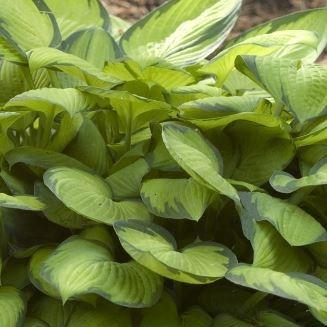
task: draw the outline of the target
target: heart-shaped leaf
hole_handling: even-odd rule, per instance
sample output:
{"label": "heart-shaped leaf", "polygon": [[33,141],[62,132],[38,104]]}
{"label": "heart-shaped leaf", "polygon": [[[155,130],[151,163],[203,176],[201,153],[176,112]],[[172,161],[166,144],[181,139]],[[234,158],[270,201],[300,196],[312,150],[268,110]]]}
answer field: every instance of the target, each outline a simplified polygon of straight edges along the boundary
{"label": "heart-shaped leaf", "polygon": [[76,237],[71,237],[64,242],[46,259],[41,268],[41,276],[57,289],[64,302],[73,297],[84,294],[94,293],[99,295],[114,303],[125,306],[132,307],[145,307],[150,306],[156,303],[161,294],[162,288],[162,280],[160,277],[133,261],[121,264],[113,261],[112,255],[104,247],[97,243]]}
{"label": "heart-shaped leaf", "polygon": [[195,242],[189,245],[182,250],[178,250],[174,237],[166,230],[158,225],[134,220],[123,222],[117,222],[114,226],[116,232],[123,247],[136,261],[157,273],[168,278],[179,281],[192,284],[201,284],[210,283],[223,277],[231,265],[235,264],[236,259],[233,253],[226,247],[217,243],[211,242]]}

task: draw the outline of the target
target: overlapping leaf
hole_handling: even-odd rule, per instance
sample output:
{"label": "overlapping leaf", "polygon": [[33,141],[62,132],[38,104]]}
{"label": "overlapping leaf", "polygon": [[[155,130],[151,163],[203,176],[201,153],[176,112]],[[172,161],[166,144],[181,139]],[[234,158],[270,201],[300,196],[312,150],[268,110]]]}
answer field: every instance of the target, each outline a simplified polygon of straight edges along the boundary
{"label": "overlapping leaf", "polygon": [[110,224],[117,220],[122,220],[134,218],[149,220],[150,216],[144,205],[140,202],[135,200],[124,200],[120,202],[116,202],[112,200],[112,192],[110,186],[104,180],[97,176],[77,169],[62,167],[49,169],[44,175],[44,183],[56,196],[61,201],[70,209],[79,214],[95,221]]}
{"label": "overlapping leaf", "polygon": [[86,240],[74,237],[68,239],[63,243],[46,259],[41,268],[41,275],[52,285],[57,289],[64,302],[73,297],[84,294],[95,293],[113,302],[124,306],[133,307],[145,307],[153,305],[161,295],[162,281],[160,277],[133,261],[121,264],[114,262],[110,252],[100,245],[91,241]]}
{"label": "overlapping leaf", "polygon": [[301,188],[306,187],[314,186],[323,185],[327,184],[327,158],[317,162],[310,170],[309,175],[299,178],[295,178],[291,175],[285,172],[275,172],[270,179],[270,183],[273,187],[273,188],[279,192],[286,193],[291,193]]}
{"label": "overlapping leaf", "polygon": [[[323,226],[309,214],[302,209],[295,205],[263,193],[253,192],[254,193],[241,192],[241,200],[245,209],[246,215],[258,221],[267,221],[272,224],[288,243],[293,246],[299,246],[311,244],[317,242],[326,241],[327,237],[327,233]],[[250,237],[253,232],[252,227],[245,227],[244,233]]]}
{"label": "overlapping leaf", "polygon": [[210,0],[198,0],[194,1],[186,0],[179,1],[173,0],[155,10],[150,14],[135,24],[125,32],[121,40],[121,44],[123,49],[128,56],[143,63],[153,63],[164,61],[180,66],[186,66],[194,63],[206,57],[216,49],[224,40],[235,23],[242,2],[238,0],[227,1],[223,0],[216,1]]}
{"label": "overlapping leaf", "polygon": [[189,245],[182,250],[178,250],[174,237],[166,230],[158,225],[132,220],[125,222],[119,222],[113,225],[123,247],[136,261],[157,273],[168,278],[179,281],[194,284],[200,284],[209,283],[223,277],[229,266],[235,264],[236,259],[233,253],[224,246],[213,242],[195,242]]}
{"label": "overlapping leaf", "polygon": [[261,291],[270,293],[303,303],[318,310],[325,310],[327,304],[326,293],[327,292],[326,283],[312,276],[298,273],[296,274],[287,274],[279,272],[266,268],[253,267],[249,265],[241,264],[229,270],[226,276],[231,282],[247,287],[254,288]]}

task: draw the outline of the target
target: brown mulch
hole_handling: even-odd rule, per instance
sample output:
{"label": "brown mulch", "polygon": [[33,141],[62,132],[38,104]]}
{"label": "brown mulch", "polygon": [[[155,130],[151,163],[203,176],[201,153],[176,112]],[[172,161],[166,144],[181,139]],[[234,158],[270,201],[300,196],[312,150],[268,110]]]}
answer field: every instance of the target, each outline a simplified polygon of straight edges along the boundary
{"label": "brown mulch", "polygon": [[[245,0],[242,9],[241,14],[236,25],[233,30],[230,36],[235,36],[252,27],[268,20],[296,11],[327,6],[327,0]],[[119,16],[119,17],[132,22],[137,20],[161,4],[165,2],[165,0],[101,0],[104,4],[110,13]],[[327,57],[325,56],[324,62],[327,63]]]}

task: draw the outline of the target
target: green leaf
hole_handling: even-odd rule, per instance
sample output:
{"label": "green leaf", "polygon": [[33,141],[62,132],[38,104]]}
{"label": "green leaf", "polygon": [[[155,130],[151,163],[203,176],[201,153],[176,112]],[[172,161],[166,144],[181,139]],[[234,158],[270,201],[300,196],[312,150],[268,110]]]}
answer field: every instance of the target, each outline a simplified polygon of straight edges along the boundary
{"label": "green leaf", "polygon": [[37,295],[39,296],[34,296],[29,303],[28,311],[28,315],[34,318],[40,319],[40,320],[45,322],[47,327],[60,327],[65,326],[69,319],[72,313],[75,303],[71,302],[64,305],[59,300],[46,296],[42,294]]}
{"label": "green leaf", "polygon": [[192,307],[183,313],[179,316],[177,309],[176,304],[170,295],[166,292],[164,292],[159,302],[152,307],[143,310],[142,319],[139,327],[150,327],[154,326],[159,327],[167,327],[165,326],[174,327],[210,327],[212,322],[212,318],[204,311],[200,307],[196,306]]}
{"label": "green leaf", "polygon": [[226,115],[239,113],[244,112],[251,112],[255,110],[263,99],[263,98],[257,96],[247,95],[241,96],[232,96],[228,97],[224,96],[216,97],[209,97],[188,102],[184,103],[178,108],[181,116],[187,119],[201,119],[218,117]]}
{"label": "green leaf", "polygon": [[0,289],[0,308],[1,306],[0,315],[0,325],[6,327],[18,327],[22,325],[25,313],[25,301],[23,295],[20,291],[13,287],[7,286],[2,286]]}
{"label": "green leaf", "polygon": [[42,47],[34,49],[29,52],[29,66],[31,71],[34,72],[42,68],[46,68],[65,73],[76,78],[86,85],[92,85],[102,87],[111,87],[120,83],[120,81],[105,73],[88,62],[77,56],[63,52],[57,49]]}
{"label": "green leaf", "polygon": [[111,14],[110,17],[111,23],[111,27],[109,31],[110,33],[117,42],[118,42],[121,37],[125,32],[131,25],[131,23],[122,19],[119,17]]}
{"label": "green leaf", "polygon": [[69,319],[67,327],[111,327],[132,327],[132,322],[130,313],[125,309],[121,307],[116,306],[106,301],[98,301],[96,307],[86,304],[78,304],[75,308],[72,314]]}
{"label": "green leaf", "polygon": [[46,187],[41,183],[35,183],[35,194],[47,207],[42,211],[48,220],[58,225],[71,229],[82,229],[86,227],[94,224],[94,222],[87,219],[76,213],[68,208]]}
{"label": "green leaf", "polygon": [[120,50],[118,46],[115,41],[110,34],[101,28],[91,28],[93,29],[88,29],[77,32],[72,35],[64,42],[63,49],[64,51],[77,56],[87,61],[92,64],[99,69],[103,69],[107,61],[115,60],[115,59],[120,57]]}
{"label": "green leaf", "polygon": [[9,61],[20,63],[26,62],[26,57],[25,52],[33,48],[48,46],[55,47],[59,45],[61,41],[61,37],[55,19],[43,0],[34,1],[34,0],[29,1],[21,0],[14,1],[0,0],[0,56]]}
{"label": "green leaf", "polygon": [[120,119],[123,131],[127,134],[138,131],[142,128],[148,127],[150,122],[159,122],[168,119],[173,110],[170,105],[165,102],[155,100],[135,95],[127,91],[107,90],[99,88],[88,87],[81,89],[92,94],[94,94],[109,100],[110,104],[115,110]]}
{"label": "green leaf", "polygon": [[128,198],[139,197],[141,184],[143,178],[150,170],[148,163],[142,158],[139,159],[120,169],[109,175],[106,179],[112,190],[114,198],[119,199]]}
{"label": "green leaf", "polygon": [[98,244],[91,241],[81,239],[77,237],[71,237],[59,246],[44,262],[41,273],[45,279],[51,283],[59,292],[64,302],[73,297],[84,294],[93,293],[97,294],[112,302],[123,306],[134,307],[145,307],[153,305],[158,299],[161,293],[162,287],[162,280],[156,275],[133,261],[121,264],[113,261],[111,254],[105,248]]}
{"label": "green leaf", "polygon": [[177,219],[188,219],[198,221],[202,216],[204,212],[214,199],[212,191],[198,183],[194,179],[190,178],[191,179],[153,179],[144,181],[140,190],[142,199],[149,211],[157,216],[161,217]]}
{"label": "green leaf", "polygon": [[[286,168],[293,158],[295,153],[295,148],[291,137],[288,128],[283,121],[268,114],[248,112],[207,119],[192,119],[191,122],[202,129],[207,134],[212,135],[212,137],[218,144],[225,161],[225,167],[231,178],[259,186],[267,182],[275,170]],[[269,147],[269,151],[265,150]],[[257,137],[260,133],[260,138]]]}
{"label": "green leaf", "polygon": [[319,45],[317,53],[317,57],[322,52],[326,45],[327,39],[327,31],[326,27],[324,23],[327,18],[327,8],[317,8],[315,9],[309,10],[293,13],[264,23],[249,30],[237,37],[228,42],[225,48],[227,48],[243,41],[249,38],[263,34],[267,34],[272,33],[276,31],[291,30],[304,30],[311,31],[315,33],[319,40]]}
{"label": "green leaf", "polygon": [[47,113],[53,111],[57,114],[63,111],[68,112],[72,116],[77,113],[89,109],[95,105],[94,100],[89,96],[76,89],[70,88],[63,89],[51,88],[42,88],[44,89],[30,90],[18,95],[11,99],[5,106],[5,108],[10,109],[13,107],[23,107],[35,111],[43,112]]}
{"label": "green leaf", "polygon": [[27,272],[27,260],[23,259],[17,259],[14,257],[10,257],[4,262],[1,275],[1,284],[7,286],[12,286],[16,288],[21,290],[22,289],[29,285],[30,283]]}
{"label": "green leaf", "polygon": [[91,169],[83,164],[77,160],[66,155],[58,152],[38,148],[27,146],[18,147],[6,153],[5,157],[11,168],[18,163],[23,163],[29,165],[46,169],[52,168],[58,166],[66,166],[70,167],[91,172]]}
{"label": "green leaf", "polygon": [[143,69],[142,72],[145,80],[149,83],[155,83],[169,90],[173,88],[185,86],[195,82],[194,78],[191,74],[184,70],[180,69],[167,68],[152,66],[150,66]]}
{"label": "green leaf", "polygon": [[229,183],[221,176],[223,169],[222,159],[217,149],[202,136],[199,131],[183,125],[172,122],[162,123],[162,136],[164,144],[171,155],[182,168],[197,182],[238,202],[239,198],[236,191],[233,186]]}
{"label": "green leaf", "polygon": [[77,31],[84,29],[98,27],[108,28],[109,24],[109,18],[107,12],[99,0],[84,0],[78,1],[78,3],[74,0],[68,0],[64,2],[60,1],[52,0],[44,0],[47,4],[55,16],[59,26],[63,39],[65,39],[72,34]]}
{"label": "green leaf", "polygon": [[39,211],[43,211],[41,210],[45,209],[45,204],[35,197],[26,195],[12,196],[9,195],[4,193],[0,193],[0,207],[10,208],[24,210]]}
{"label": "green leaf", "polygon": [[241,264],[229,270],[226,276],[227,279],[236,284],[256,289],[260,291],[270,293],[278,296],[297,301],[312,307],[318,310],[325,310],[327,303],[327,292],[326,283],[312,276],[298,273],[288,274],[279,272],[266,268],[253,267],[245,264]]}
{"label": "green leaf", "polygon": [[17,64],[6,61],[2,61],[0,64],[0,104],[4,104],[13,97],[27,90],[29,86],[28,85],[26,80],[24,76],[24,73],[27,68]]}
{"label": "green leaf", "polygon": [[277,327],[275,326],[282,327],[297,327],[301,326],[277,313],[270,311],[263,311],[258,314],[258,315],[257,319],[266,327]]}
{"label": "green leaf", "polygon": [[35,318],[28,317],[25,319],[24,326],[25,327],[49,327],[49,325],[45,322],[39,319]]}
{"label": "green leaf", "polygon": [[45,280],[41,274],[41,270],[44,262],[54,251],[55,247],[53,246],[45,246],[37,250],[31,257],[29,263],[29,267],[28,272],[31,283],[39,290],[43,293],[54,298],[59,298],[60,296],[58,292],[55,287]]}
{"label": "green leaf", "polygon": [[[65,153],[81,162],[91,168],[100,175],[106,175],[108,171],[111,164],[111,159],[109,155],[107,147],[103,138],[99,131],[93,122],[88,118],[84,116],[83,122],[76,136],[68,146],[65,150]],[[67,165],[65,166],[72,167]]]}
{"label": "green leaf", "polygon": [[283,193],[291,193],[301,188],[305,187],[323,185],[327,184],[327,159],[322,159],[313,166],[310,170],[308,175],[301,178],[294,178],[291,174],[282,171],[278,171],[273,174],[270,179],[270,183],[273,188],[277,191]]}
{"label": "green leaf", "polygon": [[82,238],[87,240],[99,242],[103,245],[110,250],[110,252],[114,255],[116,251],[115,247],[116,243],[113,237],[113,233],[104,225],[100,225],[99,224],[92,226],[85,229],[79,234]]}
{"label": "green leaf", "polygon": [[313,316],[324,325],[326,325],[327,323],[327,311],[319,311],[313,308],[310,308],[310,311]]}
{"label": "green leaf", "polygon": [[112,201],[112,192],[109,185],[100,177],[75,169],[63,167],[49,169],[44,175],[44,183],[56,196],[59,200],[63,202],[65,206],[79,214],[97,222],[102,222],[106,224],[112,224],[117,220],[123,220],[137,217],[140,219],[150,220],[150,216],[145,207],[141,202],[137,201],[129,200],[118,202]]}
{"label": "green leaf", "polygon": [[255,233],[254,237],[251,241],[254,253],[253,266],[264,268],[269,268],[277,271],[286,272],[300,272],[307,273],[311,269],[312,261],[305,251],[297,247],[292,247],[284,240],[273,226],[267,222],[255,222]]}
{"label": "green leaf", "polygon": [[185,327],[212,327],[212,323],[213,321],[212,317],[201,308],[202,307],[196,306],[192,307],[182,314],[181,319],[182,317],[182,326]]}
{"label": "green leaf", "polygon": [[[323,226],[310,215],[300,208],[295,205],[263,193],[253,192],[254,193],[242,192],[240,194],[242,204],[246,211],[246,215],[258,221],[262,221],[265,220],[272,224],[288,243],[293,246],[301,246],[327,240],[327,234]],[[251,231],[244,231],[251,239]]]}
{"label": "green leaf", "polygon": [[314,62],[319,56],[318,52],[319,40],[314,32],[303,30],[288,30],[284,31],[276,31],[270,34],[257,35],[247,39],[228,48],[221,52],[200,69],[200,73],[213,74],[217,75],[217,84],[222,85],[234,67],[234,61],[238,55],[250,55],[263,56],[268,55],[273,57],[293,59],[300,59],[306,62]]}
{"label": "green leaf", "polygon": [[181,250],[177,250],[176,242],[173,236],[166,230],[160,226],[152,223],[131,220],[124,222],[117,222],[114,226],[115,230],[124,249],[138,262],[158,274],[171,279],[192,284],[201,284],[210,283],[223,277],[231,265],[235,264],[236,259],[233,253],[226,247],[217,243],[211,242],[194,242]]}
{"label": "green leaf", "polygon": [[254,325],[238,319],[229,314],[219,314],[219,315],[215,317],[212,327],[254,327]]}
{"label": "green leaf", "polygon": [[236,68],[272,94],[276,101],[285,105],[300,122],[303,123],[311,119],[324,115],[326,112],[326,104],[327,98],[325,90],[325,86],[327,82],[327,68],[314,64],[302,64],[298,61],[275,58],[269,56],[265,57],[245,56],[238,56],[235,62]]}
{"label": "green leaf", "polygon": [[137,61],[144,63],[154,63],[164,61],[179,66],[187,66],[207,57],[211,53],[222,43],[234,25],[241,5],[241,1],[237,0],[228,1],[224,0],[184,0],[178,1],[174,0],[167,3],[155,10],[147,16],[136,23],[125,32],[121,39],[121,45],[126,54]]}

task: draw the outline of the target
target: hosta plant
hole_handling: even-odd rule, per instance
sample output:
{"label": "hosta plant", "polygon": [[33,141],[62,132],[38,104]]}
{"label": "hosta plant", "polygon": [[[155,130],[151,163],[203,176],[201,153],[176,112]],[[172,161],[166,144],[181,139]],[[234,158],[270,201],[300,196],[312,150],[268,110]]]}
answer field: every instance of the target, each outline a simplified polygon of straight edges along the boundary
{"label": "hosta plant", "polygon": [[170,0],[132,26],[118,18],[107,14],[100,2],[93,0],[0,0],[0,205],[1,209],[0,224],[0,327],[275,327],[324,326],[327,321],[327,236],[326,232],[327,162],[327,68],[314,63],[324,49],[327,39],[327,8],[303,11],[268,22],[225,42],[241,10],[241,0]]}

